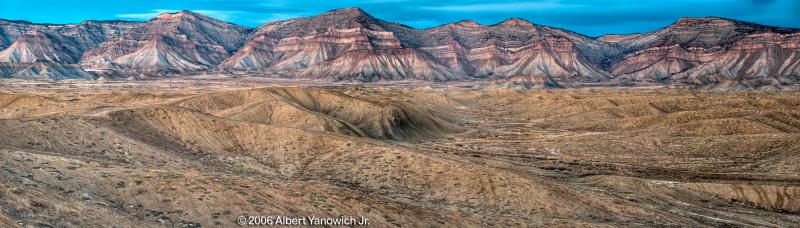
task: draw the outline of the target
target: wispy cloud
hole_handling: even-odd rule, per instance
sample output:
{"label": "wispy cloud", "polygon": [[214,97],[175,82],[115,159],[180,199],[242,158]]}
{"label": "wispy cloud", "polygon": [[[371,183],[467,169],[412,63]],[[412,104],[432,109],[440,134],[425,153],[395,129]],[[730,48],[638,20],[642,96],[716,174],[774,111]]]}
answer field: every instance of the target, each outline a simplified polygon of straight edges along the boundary
{"label": "wispy cloud", "polygon": [[190,10],[192,11],[212,17],[218,19],[226,21],[232,20],[236,19],[237,16],[244,13],[245,12],[235,11],[211,10]]}
{"label": "wispy cloud", "polygon": [[417,28],[429,28],[441,25],[444,24],[440,21],[434,20],[401,20],[396,22]]}
{"label": "wispy cloud", "polygon": [[177,10],[155,9],[150,12],[144,13],[137,13],[117,14],[116,17],[119,18],[124,19],[143,20],[147,20],[155,17],[163,13],[170,12],[175,12],[180,10]]}
{"label": "wispy cloud", "polygon": [[557,9],[581,7],[585,5],[564,3],[557,1],[548,0],[546,1],[531,1],[525,2],[503,3],[493,3],[471,4],[460,4],[436,6],[432,6],[420,7],[426,10],[445,11],[468,12],[484,12],[491,11],[495,12],[512,11],[527,11],[534,10]]}
{"label": "wispy cloud", "polygon": [[11,19],[25,19],[37,22],[74,23],[90,19],[119,19],[143,21],[156,17],[161,13],[189,9],[225,21],[252,27],[260,26],[268,22],[315,15],[337,8],[358,7],[381,19],[400,22],[418,28],[424,28],[466,19],[474,20],[484,24],[493,24],[511,17],[523,18],[541,24],[571,29],[587,35],[598,36],[607,33],[624,33],[648,31],[666,26],[681,17],[719,16],[784,27],[800,27],[800,0],[653,0],[645,1],[623,0],[451,0],[443,1],[421,0],[347,0],[325,1],[297,0],[193,0],[171,1],[146,1],[141,4],[132,4],[126,1],[86,0],[87,4],[72,4],[68,1],[59,0],[41,4],[34,3],[3,5],[0,0],[0,17]]}
{"label": "wispy cloud", "polygon": [[408,2],[411,0],[365,0],[360,2],[373,4],[384,3],[397,3],[404,2]]}
{"label": "wispy cloud", "polygon": [[259,19],[255,22],[261,23],[265,23],[274,21],[283,20],[301,17],[309,16],[311,13],[273,13],[269,14],[261,15]]}

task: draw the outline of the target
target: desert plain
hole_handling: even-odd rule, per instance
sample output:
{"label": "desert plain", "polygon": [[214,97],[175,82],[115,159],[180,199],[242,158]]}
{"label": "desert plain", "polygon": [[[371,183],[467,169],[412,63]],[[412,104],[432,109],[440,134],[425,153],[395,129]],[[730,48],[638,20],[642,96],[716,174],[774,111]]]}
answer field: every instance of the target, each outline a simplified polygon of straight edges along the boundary
{"label": "desert plain", "polygon": [[800,227],[800,95],[796,92],[711,92],[658,88],[588,88],[515,90],[447,84],[390,84],[371,86],[309,82],[213,80],[51,83],[5,80],[0,86],[0,227],[237,227],[238,216],[368,218],[371,227],[425,227],[672,226]]}

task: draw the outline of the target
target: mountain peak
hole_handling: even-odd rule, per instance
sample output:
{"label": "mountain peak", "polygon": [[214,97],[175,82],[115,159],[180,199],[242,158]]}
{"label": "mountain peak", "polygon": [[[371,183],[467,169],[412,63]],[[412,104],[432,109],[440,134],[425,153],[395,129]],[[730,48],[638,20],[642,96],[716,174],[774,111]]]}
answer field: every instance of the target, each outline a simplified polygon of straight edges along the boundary
{"label": "mountain peak", "polygon": [[356,7],[348,7],[346,8],[342,8],[331,10],[334,11],[348,12],[355,13],[365,13],[365,11],[360,8]]}
{"label": "mountain peak", "polygon": [[670,29],[678,29],[683,30],[687,29],[691,30],[704,29],[726,29],[732,31],[753,33],[751,32],[775,32],[784,34],[787,33],[794,33],[800,31],[797,29],[776,27],[758,24],[739,20],[716,17],[704,17],[700,18],[681,18],[677,21],[669,26]]}
{"label": "mountain peak", "polygon": [[30,21],[22,20],[14,20],[0,19],[0,24],[35,24],[31,22]]}
{"label": "mountain peak", "polygon": [[335,9],[328,12],[325,14],[347,14],[355,16],[363,16],[372,17],[372,16],[360,8],[354,7],[347,7],[349,8],[345,8]]}
{"label": "mountain peak", "polygon": [[700,27],[711,26],[715,27],[728,26],[739,24],[741,23],[735,20],[716,17],[685,17],[679,19],[669,27]]}
{"label": "mountain peak", "polygon": [[478,27],[481,25],[475,21],[471,20],[463,20],[455,23],[453,24],[456,25],[466,27]]}
{"label": "mountain peak", "polygon": [[524,19],[518,18],[510,18],[498,24],[498,25],[505,26],[517,26],[528,27],[532,27],[535,25],[534,24]]}
{"label": "mountain peak", "polygon": [[344,8],[332,10],[322,14],[306,18],[304,18],[304,23],[311,27],[320,28],[332,27],[343,28],[364,27],[368,27],[373,29],[382,30],[378,24],[380,21],[368,13],[359,8],[350,7],[352,8]]}
{"label": "mountain peak", "polygon": [[683,17],[678,19],[677,23],[688,23],[695,22],[693,23],[702,22],[721,22],[732,21],[734,20],[724,18],[716,17],[711,16],[713,17]]}
{"label": "mountain peak", "polygon": [[179,19],[196,18],[203,15],[187,10],[180,10],[182,11],[174,12],[166,12],[161,14],[156,17],[156,19],[168,20]]}

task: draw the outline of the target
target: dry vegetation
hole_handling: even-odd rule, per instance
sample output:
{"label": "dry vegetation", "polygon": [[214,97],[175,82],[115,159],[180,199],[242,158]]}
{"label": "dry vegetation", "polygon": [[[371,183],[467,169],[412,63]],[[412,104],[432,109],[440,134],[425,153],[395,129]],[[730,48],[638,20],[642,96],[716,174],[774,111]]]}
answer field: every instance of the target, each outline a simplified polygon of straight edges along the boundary
{"label": "dry vegetation", "polygon": [[587,89],[516,91],[497,91],[343,87],[323,88],[270,87],[227,91],[138,91],[6,92],[0,96],[0,226],[110,227],[172,226],[177,227],[232,227],[239,215],[340,217],[365,216],[377,227],[576,226],[799,226],[800,220],[800,96],[795,93],[711,93],[648,89]]}

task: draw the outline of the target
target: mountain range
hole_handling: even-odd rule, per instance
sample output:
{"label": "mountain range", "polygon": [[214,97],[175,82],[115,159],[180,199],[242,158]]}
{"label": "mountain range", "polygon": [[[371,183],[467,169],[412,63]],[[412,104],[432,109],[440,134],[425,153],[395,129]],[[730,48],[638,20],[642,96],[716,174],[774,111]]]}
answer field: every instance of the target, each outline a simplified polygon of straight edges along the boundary
{"label": "mountain range", "polygon": [[466,20],[427,29],[417,29],[393,22],[378,19],[358,8],[343,8],[314,16],[270,22],[256,28],[249,28],[225,22],[191,11],[165,13],[145,22],[111,21],[88,21],[78,24],[37,24],[24,21],[0,20],[0,77],[32,79],[99,78],[159,78],[179,75],[217,73],[271,77],[370,82],[392,80],[428,80],[432,81],[477,80],[491,81],[500,86],[543,87],[568,87],[582,84],[716,86],[751,88],[796,85],[800,80],[800,29],[781,28],[716,17],[684,18],[664,28],[646,33],[590,37],[562,29],[535,24],[522,19],[513,18],[494,25],[485,25]]}

